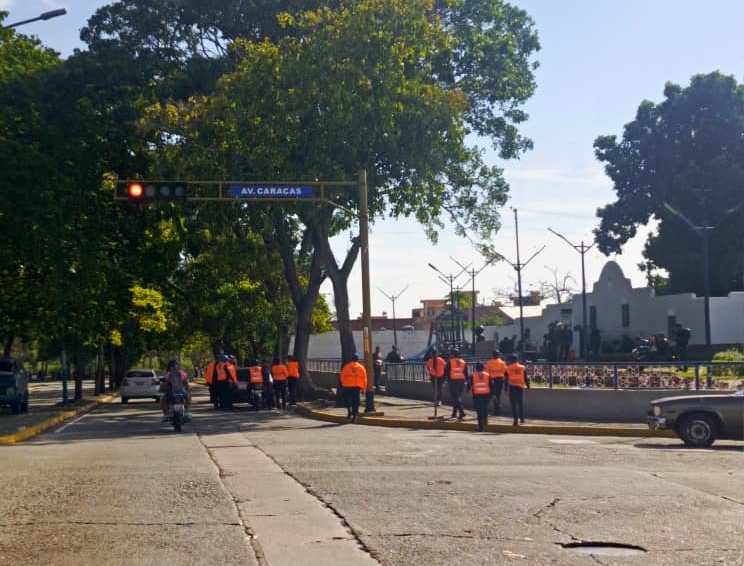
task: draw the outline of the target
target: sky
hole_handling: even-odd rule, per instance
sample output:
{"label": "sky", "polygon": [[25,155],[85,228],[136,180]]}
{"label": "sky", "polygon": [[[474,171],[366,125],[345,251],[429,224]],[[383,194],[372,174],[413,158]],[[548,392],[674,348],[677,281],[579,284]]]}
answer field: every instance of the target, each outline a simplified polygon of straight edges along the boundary
{"label": "sky", "polygon": [[[538,288],[540,281],[552,280],[551,268],[572,275],[580,286],[580,256],[546,229],[552,227],[575,241],[592,241],[592,230],[597,226],[596,209],[613,201],[612,185],[593,155],[593,143],[598,135],[621,134],[623,125],[632,120],[642,99],[660,101],[666,81],[687,85],[691,75],[719,70],[741,80],[744,67],[744,35],[740,30],[744,15],[744,3],[739,0],[511,0],[534,18],[543,49],[538,53],[537,91],[525,107],[531,118],[520,130],[534,141],[535,148],[517,160],[502,161],[490,150],[487,161],[504,169],[511,188],[509,205],[519,210],[520,241],[523,260],[546,244],[547,248],[522,272],[525,291]],[[397,317],[410,316],[410,309],[420,306],[420,299],[442,297],[449,291],[427,264],[433,263],[446,273],[460,271],[450,257],[479,268],[484,262],[466,241],[445,230],[436,246],[428,242],[421,227],[409,220],[375,222],[370,238],[373,314],[391,313],[389,301],[377,288],[394,295],[409,286],[396,305]],[[10,12],[9,22],[32,17],[48,9],[65,7],[68,16],[24,27],[24,32],[36,34],[48,45],[66,55],[79,46],[79,30],[97,7],[108,3],[100,0],[0,0],[0,8]],[[589,288],[609,258],[618,262],[635,286],[643,286],[645,279],[638,267],[649,226],[624,248],[622,255],[607,258],[595,249],[586,255]],[[516,286],[516,273],[508,265],[501,263],[485,268],[475,285],[487,301]],[[492,243],[506,258],[515,259],[514,216],[507,206],[502,215],[503,227]],[[361,314],[361,276],[358,264],[349,281],[352,318]],[[333,242],[340,258],[349,244],[349,233]],[[322,288],[332,302],[332,288],[329,283]],[[458,281],[469,285],[464,276]]]}

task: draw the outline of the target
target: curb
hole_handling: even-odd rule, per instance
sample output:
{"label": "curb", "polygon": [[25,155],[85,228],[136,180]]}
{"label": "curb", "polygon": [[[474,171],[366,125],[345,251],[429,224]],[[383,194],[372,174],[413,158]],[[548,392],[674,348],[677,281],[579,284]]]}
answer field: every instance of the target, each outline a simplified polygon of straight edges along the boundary
{"label": "curb", "polygon": [[0,436],[0,446],[18,444],[39,435],[48,430],[78,416],[85,414],[93,410],[100,404],[111,402],[116,396],[114,395],[98,396],[96,399],[74,409],[63,411],[54,416],[40,422],[7,435]]}
{"label": "curb", "polygon": [[[676,438],[672,431],[653,431],[649,429],[637,429],[624,427],[602,426],[558,425],[524,425],[516,427],[510,425],[494,424],[488,424],[487,432],[499,433],[553,435],[630,437],[655,438]],[[470,422],[449,422],[383,417],[365,417],[360,415],[358,424],[394,428],[403,428],[419,430],[450,430],[475,432],[478,424]],[[348,420],[342,416],[318,410],[299,403],[296,407],[296,413],[312,419],[340,424],[348,424]]]}

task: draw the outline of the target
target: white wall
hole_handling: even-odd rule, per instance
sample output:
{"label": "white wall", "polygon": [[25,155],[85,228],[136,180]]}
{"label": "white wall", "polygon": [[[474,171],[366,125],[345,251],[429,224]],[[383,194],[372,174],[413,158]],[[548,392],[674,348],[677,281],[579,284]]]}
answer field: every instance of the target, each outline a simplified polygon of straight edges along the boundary
{"label": "white wall", "polygon": [[[308,358],[340,358],[341,354],[339,336],[337,330],[326,333],[311,336]],[[412,357],[426,350],[430,331],[417,330],[413,331],[399,330],[397,334],[398,338],[398,345],[404,357]],[[394,343],[393,330],[372,332],[373,347],[379,346],[385,357]],[[361,331],[354,331],[354,337],[358,352],[362,354],[363,343]]]}
{"label": "white wall", "polygon": [[729,297],[723,298],[715,297],[711,298],[711,334],[712,342],[716,344],[744,344],[744,293],[743,292],[731,293]]}

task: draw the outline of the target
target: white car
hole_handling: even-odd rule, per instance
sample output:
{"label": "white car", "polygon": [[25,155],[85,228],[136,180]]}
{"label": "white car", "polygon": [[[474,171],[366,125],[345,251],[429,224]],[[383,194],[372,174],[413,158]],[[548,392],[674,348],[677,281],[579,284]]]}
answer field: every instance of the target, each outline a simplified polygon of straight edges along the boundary
{"label": "white car", "polygon": [[122,403],[128,403],[129,400],[135,398],[149,398],[159,402],[161,397],[160,388],[160,380],[155,370],[151,369],[131,369],[127,373],[122,383],[120,391]]}

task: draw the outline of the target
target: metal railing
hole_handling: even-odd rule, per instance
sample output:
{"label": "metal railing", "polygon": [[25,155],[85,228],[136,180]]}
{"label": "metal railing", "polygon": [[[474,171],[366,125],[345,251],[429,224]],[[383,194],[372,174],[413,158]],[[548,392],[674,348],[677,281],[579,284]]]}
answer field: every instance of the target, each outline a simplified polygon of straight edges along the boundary
{"label": "metal railing", "polygon": [[340,373],[342,364],[340,359],[326,358],[319,359],[308,359],[306,363],[306,370],[311,371],[329,373]]}
{"label": "metal railing", "polygon": [[[527,373],[532,385],[536,387],[559,388],[640,389],[680,389],[734,391],[744,384],[744,362],[683,362],[584,363],[577,362],[567,363],[531,363],[526,363]],[[420,360],[398,364],[385,364],[387,382],[428,382],[429,378],[424,365]],[[477,361],[468,361],[468,368],[472,372]]]}

